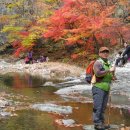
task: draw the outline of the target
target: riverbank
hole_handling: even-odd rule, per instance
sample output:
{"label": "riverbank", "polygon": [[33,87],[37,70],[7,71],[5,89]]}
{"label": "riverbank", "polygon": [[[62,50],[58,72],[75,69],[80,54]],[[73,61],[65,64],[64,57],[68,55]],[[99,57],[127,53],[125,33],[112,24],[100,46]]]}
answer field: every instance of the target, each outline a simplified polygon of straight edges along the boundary
{"label": "riverbank", "polygon": [[4,61],[1,60],[0,65],[0,72],[1,74],[5,74],[11,72],[18,72],[22,73],[20,72],[31,74],[33,76],[41,76],[42,78],[51,79],[62,79],[70,76],[71,77],[79,77],[83,72],[84,74],[84,69],[80,67],[74,65],[64,64],[66,63],[52,62],[37,63],[31,64],[24,64],[24,62],[22,61],[18,62],[11,64],[13,63],[8,63]]}

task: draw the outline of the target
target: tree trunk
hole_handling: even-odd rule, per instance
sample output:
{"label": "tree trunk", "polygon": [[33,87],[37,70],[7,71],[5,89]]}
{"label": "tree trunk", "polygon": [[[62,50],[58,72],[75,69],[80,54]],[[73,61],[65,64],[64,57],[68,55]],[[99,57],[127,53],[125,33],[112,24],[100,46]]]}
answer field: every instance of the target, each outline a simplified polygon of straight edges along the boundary
{"label": "tree trunk", "polygon": [[96,55],[97,53],[98,55],[99,49],[99,45],[97,40],[94,34],[93,35],[93,39],[95,44],[94,45]]}

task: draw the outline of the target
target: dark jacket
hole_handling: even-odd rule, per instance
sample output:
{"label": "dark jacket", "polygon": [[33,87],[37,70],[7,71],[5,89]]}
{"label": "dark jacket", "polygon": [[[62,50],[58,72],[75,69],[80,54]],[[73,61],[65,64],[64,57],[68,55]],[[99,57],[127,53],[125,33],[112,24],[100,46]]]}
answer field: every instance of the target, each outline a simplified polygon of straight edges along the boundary
{"label": "dark jacket", "polygon": [[124,57],[126,54],[129,59],[130,57],[130,45],[128,45],[122,55]]}

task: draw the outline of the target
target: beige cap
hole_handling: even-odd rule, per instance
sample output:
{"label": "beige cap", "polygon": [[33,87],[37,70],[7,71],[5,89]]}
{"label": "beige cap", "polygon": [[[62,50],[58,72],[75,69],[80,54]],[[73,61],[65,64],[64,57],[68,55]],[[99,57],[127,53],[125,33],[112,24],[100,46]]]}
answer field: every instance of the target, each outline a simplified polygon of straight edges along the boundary
{"label": "beige cap", "polygon": [[105,50],[109,51],[108,47],[101,47],[99,50],[99,52],[105,51]]}

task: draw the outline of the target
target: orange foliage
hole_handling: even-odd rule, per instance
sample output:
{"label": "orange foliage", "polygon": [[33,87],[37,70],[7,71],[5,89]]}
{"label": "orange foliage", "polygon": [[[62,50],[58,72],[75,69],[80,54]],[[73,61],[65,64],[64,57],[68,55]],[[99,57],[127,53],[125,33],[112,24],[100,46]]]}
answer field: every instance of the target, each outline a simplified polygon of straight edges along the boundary
{"label": "orange foliage", "polygon": [[[59,42],[60,40],[64,41],[65,45],[70,45],[70,46],[74,44],[82,45],[87,53],[89,49],[89,51],[94,52],[95,50],[94,48],[98,46],[98,47],[104,44],[104,40],[105,42],[107,38],[108,40],[106,41],[110,41],[109,45],[115,45],[121,36],[126,40],[130,40],[130,36],[129,35],[130,31],[130,27],[129,25],[121,24],[123,23],[120,18],[115,18],[113,14],[114,13],[115,5],[110,4],[109,6],[104,6],[99,2],[94,2],[97,0],[63,0],[63,3],[64,2],[60,8],[55,11],[53,15],[47,19],[42,19],[42,18],[29,23],[28,25],[24,27],[23,31],[19,32],[18,35],[18,40],[14,41],[13,44],[14,47],[17,48],[15,55],[19,55],[20,51],[25,51],[27,50],[34,45],[35,45],[35,41],[32,41],[29,44],[28,48],[22,45],[22,41],[28,39],[28,42],[30,42],[29,36],[34,33],[37,37],[35,38],[34,36],[34,40],[37,38],[41,38],[41,37],[53,39],[55,41]],[[128,0],[119,0],[120,4],[124,4],[126,7],[126,1]],[[74,59],[79,56],[76,54],[70,56]],[[38,4],[40,8],[42,5]],[[40,20],[42,21],[44,22],[40,22]]]}
{"label": "orange foliage", "polygon": [[[64,5],[52,15],[49,19],[47,23],[47,29],[45,33],[42,35],[46,38],[50,38],[55,40],[56,41],[60,40],[64,40],[67,45],[77,44],[77,43],[81,44],[86,44],[86,49],[88,48],[92,50],[90,51],[94,51],[94,45],[97,41],[99,45],[102,44],[102,40],[100,39],[109,39],[112,37],[114,37],[113,32],[109,29],[109,31],[106,35],[106,29],[110,28],[115,28],[115,25],[120,22],[120,20],[113,17],[112,16],[115,6],[112,6],[104,7],[97,2],[90,2],[86,0],[64,0]],[[117,36],[113,41],[112,39],[112,44],[117,43],[116,41],[115,43]],[[96,42],[95,40],[96,38]]]}
{"label": "orange foliage", "polygon": [[9,16],[7,15],[0,15],[0,23],[5,24],[9,23]]}

